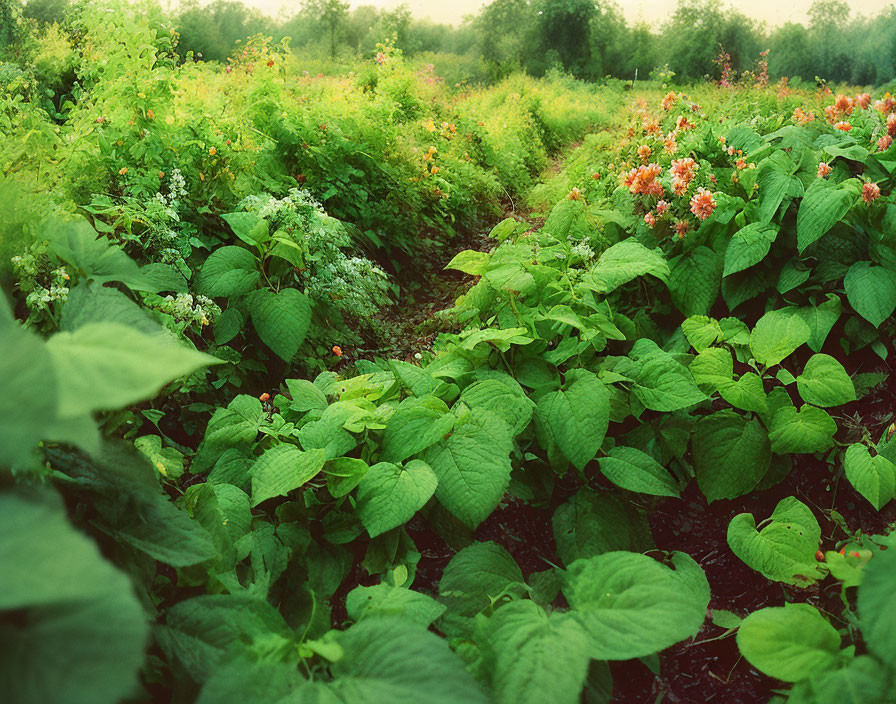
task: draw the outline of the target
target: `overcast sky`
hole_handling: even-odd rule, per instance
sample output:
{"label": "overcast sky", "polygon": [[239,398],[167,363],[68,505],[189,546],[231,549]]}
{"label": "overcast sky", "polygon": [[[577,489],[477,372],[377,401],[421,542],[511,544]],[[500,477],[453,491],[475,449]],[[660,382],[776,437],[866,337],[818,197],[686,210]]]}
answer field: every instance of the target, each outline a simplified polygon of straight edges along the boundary
{"label": "overcast sky", "polygon": [[[773,25],[790,21],[805,22],[812,0],[736,0],[727,4],[737,7],[747,15],[763,20]],[[465,15],[477,12],[483,4],[487,4],[486,0],[405,0],[415,15],[419,17],[428,17],[435,21],[454,24],[459,23]],[[675,7],[675,0],[621,0],[620,4],[628,21],[644,20],[651,23],[660,22],[666,18]],[[242,0],[247,4],[275,16],[282,10],[291,16],[300,4],[298,0]],[[875,14],[885,6],[892,4],[893,0],[847,0],[853,11],[865,14]],[[351,0],[352,6],[371,5],[383,8],[391,8],[401,4],[402,0]]]}

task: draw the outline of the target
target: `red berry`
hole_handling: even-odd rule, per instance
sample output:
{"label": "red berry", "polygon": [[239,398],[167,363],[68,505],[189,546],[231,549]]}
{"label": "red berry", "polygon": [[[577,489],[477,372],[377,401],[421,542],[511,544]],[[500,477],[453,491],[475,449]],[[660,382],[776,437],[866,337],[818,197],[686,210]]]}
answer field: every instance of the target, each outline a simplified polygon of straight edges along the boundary
{"label": "red berry", "polygon": [[271,397],[269,393],[265,392],[260,395],[259,398],[260,401],[265,402],[269,401]]}
{"label": "red berry", "polygon": [[815,556],[817,561],[825,561],[825,557],[824,553],[820,550],[816,551]]}

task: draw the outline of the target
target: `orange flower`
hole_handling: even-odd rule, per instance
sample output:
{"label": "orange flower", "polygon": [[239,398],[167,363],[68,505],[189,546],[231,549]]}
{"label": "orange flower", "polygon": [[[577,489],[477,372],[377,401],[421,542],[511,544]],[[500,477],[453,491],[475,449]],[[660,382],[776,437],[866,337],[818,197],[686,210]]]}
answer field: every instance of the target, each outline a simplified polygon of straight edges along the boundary
{"label": "orange flower", "polygon": [[579,188],[574,187],[567,196],[569,200],[582,200],[582,194]]}
{"label": "orange flower", "polygon": [[841,94],[838,94],[835,99],[833,108],[840,114],[848,116],[853,112],[854,106],[854,102],[852,98]]}
{"label": "orange flower", "polygon": [[878,140],[878,151],[886,151],[890,146],[892,142],[892,138],[889,134],[885,135]]}
{"label": "orange flower", "polygon": [[209,149],[209,154],[210,156],[214,156],[217,152],[216,147],[215,148],[214,146]]}
{"label": "orange flower", "polygon": [[339,357],[343,357],[343,352],[340,346],[336,345],[335,344],[332,348],[332,352],[335,356]]}
{"label": "orange flower", "polygon": [[125,175],[128,173],[128,169],[127,167],[123,167],[118,171],[119,175]]}
{"label": "orange flower", "polygon": [[896,137],[896,113],[892,113],[888,115],[886,124],[887,126],[888,135],[892,137]]}
{"label": "orange flower", "polygon": [[855,105],[861,109],[867,109],[871,102],[871,95],[868,93],[863,93],[857,95],[854,100]]}
{"label": "orange flower", "polygon": [[867,182],[863,184],[862,191],[862,200],[867,204],[871,204],[880,197],[881,193],[879,186],[875,183],[871,182]]}
{"label": "orange flower", "polygon": [[271,397],[269,393],[265,392],[266,393],[263,393],[258,397],[260,401],[264,403],[269,401]]}
{"label": "orange flower", "polygon": [[848,132],[852,129],[852,125],[846,121],[840,121],[833,125],[834,129],[839,131]]}
{"label": "orange flower", "polygon": [[152,120],[154,117],[154,112],[152,109],[148,109],[146,115],[149,120]]}
{"label": "orange flower", "polygon": [[690,223],[684,220],[680,220],[675,225],[675,229],[677,233],[679,240],[682,240],[690,229]]}
{"label": "orange flower", "polygon": [[639,194],[661,196],[663,195],[663,186],[656,180],[662,172],[662,168],[657,164],[647,164],[631,170],[625,177],[625,184],[629,189],[632,194]]}
{"label": "orange flower", "polygon": [[677,143],[674,134],[670,133],[664,140],[664,151],[668,154],[675,154],[678,149]]}
{"label": "orange flower", "polygon": [[690,211],[700,220],[706,220],[712,213],[716,207],[716,203],[711,192],[701,187],[695,195],[690,199]]}
{"label": "orange flower", "polygon": [[649,212],[644,215],[644,222],[649,226],[647,227],[653,228],[656,222],[655,216]]}
{"label": "orange flower", "polygon": [[648,160],[653,150],[647,145],[642,145],[637,148],[637,153],[640,159],[646,163]]}
{"label": "orange flower", "polygon": [[817,176],[822,179],[827,177],[831,173],[832,169],[828,163],[824,162],[820,162],[818,166]]}
{"label": "orange flower", "polygon": [[664,200],[659,200],[656,205],[656,214],[661,217],[669,208],[669,204]]}
{"label": "orange flower", "polygon": [[661,108],[665,111],[670,110],[674,105],[676,101],[677,97],[674,92],[670,91],[661,101]]}
{"label": "orange flower", "polygon": [[801,108],[797,107],[794,111],[792,117],[793,120],[800,125],[804,125],[815,120],[814,114],[810,112],[808,113],[804,112]]}

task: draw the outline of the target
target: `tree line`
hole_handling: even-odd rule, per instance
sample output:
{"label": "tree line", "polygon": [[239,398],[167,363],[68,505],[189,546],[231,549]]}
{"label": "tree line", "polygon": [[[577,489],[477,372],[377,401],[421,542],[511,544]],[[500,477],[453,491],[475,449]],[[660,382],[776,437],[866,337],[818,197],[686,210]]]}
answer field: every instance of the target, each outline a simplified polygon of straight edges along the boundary
{"label": "tree line", "polygon": [[[896,8],[892,4],[875,15],[855,14],[844,0],[814,0],[806,25],[790,22],[773,28],[718,0],[680,0],[670,18],[660,23],[626,22],[619,5],[610,0],[494,0],[456,27],[414,17],[405,4],[389,11],[364,5],[351,9],[346,0],[304,0],[294,16],[274,19],[235,0],[217,0],[204,4],[188,0],[174,12],[182,55],[224,61],[238,42],[260,32],[275,38],[290,37],[292,47],[332,58],[372,55],[378,43],[388,40],[410,57],[427,52],[463,57],[477,67],[478,78],[493,80],[520,69],[539,76],[556,67],[583,79],[596,80],[609,76],[626,79],[645,78],[667,66],[677,83],[720,76],[719,54],[728,54],[731,68],[739,73],[755,69],[761,52],[768,50],[768,73],[774,79],[784,76],[812,81],[816,78],[859,85],[879,85],[896,78]],[[71,7],[70,0],[0,0],[0,38],[11,36],[8,23],[25,20],[63,23]]]}

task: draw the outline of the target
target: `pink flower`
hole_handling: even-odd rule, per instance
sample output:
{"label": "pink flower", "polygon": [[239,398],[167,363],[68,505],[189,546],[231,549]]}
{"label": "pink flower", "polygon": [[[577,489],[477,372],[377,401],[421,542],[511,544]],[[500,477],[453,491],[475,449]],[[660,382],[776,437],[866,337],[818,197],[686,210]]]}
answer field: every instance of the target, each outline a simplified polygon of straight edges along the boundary
{"label": "pink flower", "polygon": [[875,183],[871,182],[867,182],[863,184],[862,191],[862,200],[867,204],[871,204],[880,197],[881,193],[879,186]]}
{"label": "pink flower", "polygon": [[690,211],[700,220],[706,220],[712,213],[717,206],[712,193],[706,189],[701,187],[695,195],[690,199]]}
{"label": "pink flower", "polygon": [[832,170],[829,164],[825,162],[820,162],[818,166],[818,170],[817,174],[818,178],[826,178],[830,174]]}

